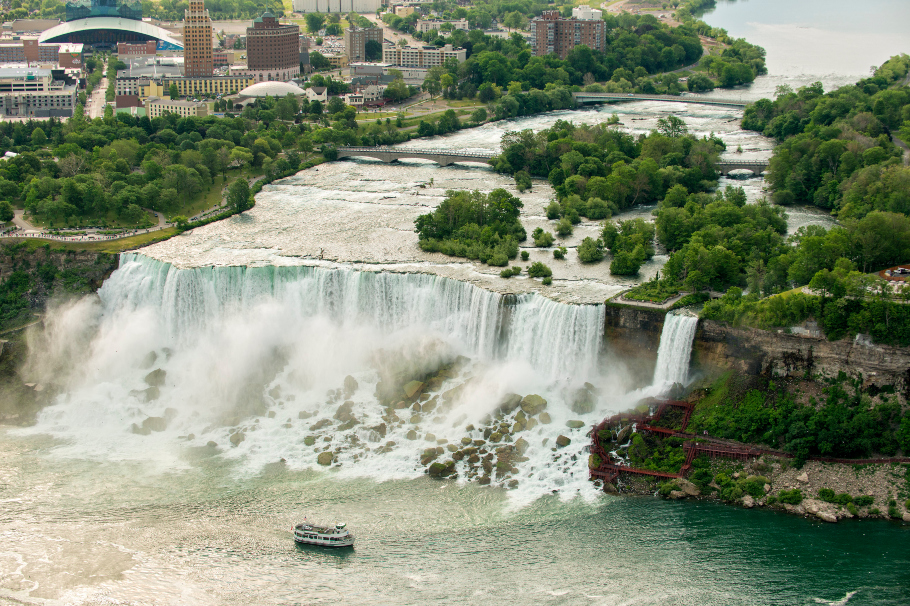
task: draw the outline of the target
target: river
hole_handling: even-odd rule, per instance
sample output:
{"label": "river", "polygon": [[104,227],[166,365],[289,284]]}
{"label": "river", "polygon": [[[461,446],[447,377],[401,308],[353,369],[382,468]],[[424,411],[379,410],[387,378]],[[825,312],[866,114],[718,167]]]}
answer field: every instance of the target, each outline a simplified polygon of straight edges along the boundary
{"label": "river", "polygon": [[[31,428],[0,427],[0,604],[593,604],[905,604],[910,570],[907,528],[882,522],[846,522],[830,525],[762,510],[603,495],[587,481],[586,430],[597,420],[654,392],[604,341],[602,308],[594,304],[634,282],[610,278],[606,264],[582,266],[571,257],[561,266],[543,251],[529,251],[555,269],[553,288],[525,278],[502,279],[486,267],[419,252],[412,219],[439,203],[446,189],[512,187],[510,181],[486,168],[356,160],[323,165],[266,188],[252,211],[126,256],[99,294],[51,311],[46,332],[35,336],[30,373],[60,393]],[[705,19],[767,47],[770,73],[750,87],[724,93],[752,97],[783,83],[851,81],[857,64],[882,62],[880,42],[893,33],[904,6],[884,0],[863,5],[872,15],[893,9],[894,18],[878,29],[851,4],[828,1],[818,29],[862,40],[842,67],[808,60],[794,71],[777,58],[793,50],[794,35],[767,35],[803,27],[812,12],[771,0],[719,4]],[[727,143],[730,157],[769,157],[772,142],[737,128],[740,112],[703,106],[637,102],[507,121],[407,145],[495,151],[505,130],[546,127],[559,118],[595,124],[615,112],[629,132],[645,132],[667,113],[682,116],[695,134],[718,133]],[[423,450],[482,438],[484,418],[508,392],[545,396],[551,421],[514,434],[528,440],[526,459],[487,486],[464,480],[471,472],[462,460],[458,480],[431,480],[418,461]],[[431,368],[454,360],[458,363],[432,394],[468,382],[455,402],[375,430],[387,414],[373,396],[386,368]],[[358,536],[355,550],[335,553],[294,546],[290,527],[304,518],[346,522]],[[543,210],[553,193],[545,182],[522,196],[526,228],[547,224]],[[331,418],[346,397],[359,423],[346,429],[314,429],[317,419]],[[831,225],[829,217],[788,208],[790,231],[810,222]],[[572,412],[576,391],[589,381],[594,407]],[[585,222],[566,243],[570,248],[599,227]],[[763,195],[760,178],[743,182],[753,203]],[[659,254],[643,271],[642,280],[653,275],[667,258]],[[316,463],[320,452],[335,453],[330,470]],[[340,389],[349,374],[358,385],[342,397]],[[565,447],[553,447],[560,434],[571,440]],[[624,215],[651,217],[648,207]]]}

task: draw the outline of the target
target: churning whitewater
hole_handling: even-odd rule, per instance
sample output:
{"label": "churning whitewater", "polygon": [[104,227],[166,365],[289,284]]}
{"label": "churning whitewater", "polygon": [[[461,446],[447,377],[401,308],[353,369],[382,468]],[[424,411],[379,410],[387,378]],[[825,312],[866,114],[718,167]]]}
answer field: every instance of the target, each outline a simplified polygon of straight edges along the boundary
{"label": "churning whitewater", "polygon": [[[211,267],[183,269],[137,254],[123,254],[120,267],[97,293],[49,315],[47,330],[34,337],[32,367],[60,392],[55,405],[44,410],[32,433],[50,433],[64,442],[54,451],[60,456],[109,460],[157,461],[162,471],[182,466],[181,449],[206,448],[236,462],[238,473],[255,474],[268,464],[282,461],[291,468],[317,468],[328,463],[336,473],[384,479],[413,477],[426,472],[428,461],[448,462],[459,477],[512,488],[515,500],[525,502],[556,489],[566,497],[595,494],[587,479],[587,431],[607,413],[627,406],[643,395],[625,384],[626,368],[603,348],[604,306],[562,304],[534,294],[503,295],[432,274],[368,272],[323,267]],[[526,413],[515,398],[534,395],[544,399],[545,413]],[[513,449],[512,459],[469,461],[469,453]],[[423,393],[410,399],[387,394],[402,393],[402,382],[424,381]]]}
{"label": "churning whitewater", "polygon": [[654,388],[665,389],[677,383],[685,385],[688,383],[691,351],[698,321],[698,317],[685,313],[675,313],[671,312],[666,315],[663,329],[661,335],[653,382]]}

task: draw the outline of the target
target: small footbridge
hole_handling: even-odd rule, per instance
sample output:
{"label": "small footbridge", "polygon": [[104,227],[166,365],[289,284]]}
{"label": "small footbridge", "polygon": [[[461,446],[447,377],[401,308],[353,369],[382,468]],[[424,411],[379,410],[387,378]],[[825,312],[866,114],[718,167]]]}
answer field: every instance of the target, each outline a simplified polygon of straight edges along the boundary
{"label": "small footbridge", "polygon": [[578,92],[573,94],[577,104],[581,105],[595,103],[626,101],[660,101],[719,106],[738,108],[745,108],[752,102],[726,98],[717,98],[688,95],[684,96],[635,94],[627,93],[610,93]]}
{"label": "small footbridge", "polygon": [[768,169],[769,164],[768,160],[721,160],[716,163],[717,170],[723,175],[728,175],[735,170],[743,170],[752,172],[754,176],[759,176]]}
{"label": "small footbridge", "polygon": [[441,166],[448,166],[452,164],[465,162],[491,164],[493,158],[497,156],[492,153],[447,151],[443,150],[394,148],[386,147],[341,147],[337,150],[339,159],[347,157],[367,157],[377,159],[387,163],[402,159],[420,159],[429,160],[437,163]]}

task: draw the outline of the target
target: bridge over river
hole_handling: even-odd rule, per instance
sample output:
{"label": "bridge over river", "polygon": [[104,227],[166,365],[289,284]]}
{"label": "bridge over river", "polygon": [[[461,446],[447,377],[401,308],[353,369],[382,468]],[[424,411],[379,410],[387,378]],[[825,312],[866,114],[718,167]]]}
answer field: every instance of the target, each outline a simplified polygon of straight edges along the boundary
{"label": "bridge over river", "polygon": [[[441,166],[447,166],[457,163],[469,163],[492,164],[497,155],[491,152],[468,152],[448,151],[436,149],[414,149],[383,147],[339,147],[338,152],[338,158],[357,157],[367,157],[377,159],[389,163],[402,159],[418,159],[429,160],[437,163]],[[758,177],[768,166],[768,160],[722,160],[717,163],[717,170],[723,175],[728,175],[735,170],[746,170]]]}
{"label": "bridge over river", "polygon": [[705,97],[689,95],[684,96],[636,94],[626,93],[610,93],[578,92],[572,94],[578,104],[598,103],[624,101],[659,101],[696,104],[742,108],[747,107],[752,102],[734,99]]}

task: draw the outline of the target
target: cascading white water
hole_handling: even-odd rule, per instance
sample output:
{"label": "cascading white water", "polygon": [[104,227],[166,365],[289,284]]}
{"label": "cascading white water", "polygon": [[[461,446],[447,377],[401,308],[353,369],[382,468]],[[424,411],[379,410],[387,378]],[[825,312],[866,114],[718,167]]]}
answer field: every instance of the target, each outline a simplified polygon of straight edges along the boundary
{"label": "cascading white water", "polygon": [[697,326],[698,318],[687,314],[677,314],[672,312],[667,314],[661,335],[656,365],[654,373],[653,386],[659,388],[665,388],[677,383],[685,385],[688,381],[689,367],[692,344]]}
{"label": "cascading white water", "polygon": [[[411,477],[425,468],[419,462],[430,435],[454,443],[483,437],[483,421],[509,392],[545,396],[551,421],[522,434],[530,443],[521,466],[528,499],[555,489],[589,490],[584,452],[587,427],[602,418],[602,410],[573,414],[571,396],[585,380],[607,387],[600,364],[604,319],[603,305],[564,305],[534,294],[506,296],[436,275],[356,271],[351,269],[292,266],[179,268],[138,254],[123,254],[120,267],[93,296],[52,314],[63,328],[46,334],[45,352],[62,351],[57,343],[78,343],[76,356],[69,346],[65,363],[47,364],[47,368],[67,368],[67,377],[58,371],[54,377],[62,392],[55,405],[44,410],[34,431],[50,433],[67,442],[57,452],[83,457],[147,460],[160,456],[164,465],[173,467],[175,443],[199,448],[212,443],[250,472],[281,459],[293,467],[316,467],[317,452],[331,447],[341,472],[378,478]],[[412,419],[412,411],[397,411],[404,423],[390,423],[381,439],[372,428],[386,423],[388,412],[376,399],[382,362],[400,358],[432,368],[460,353],[472,359],[468,366],[433,392],[439,395],[464,383],[463,396],[447,410]],[[355,377],[360,387],[349,397],[358,424],[342,430],[336,420],[324,430],[312,429],[316,421],[335,417],[341,400],[326,393],[340,388],[347,374]],[[166,419],[166,428],[133,436],[148,418]],[[153,397],[148,396],[149,373],[159,368],[165,378]],[[572,437],[572,444],[554,453],[552,447],[560,433]],[[583,419],[585,427],[566,427],[570,419]],[[229,438],[238,431],[246,437],[238,444]]]}

